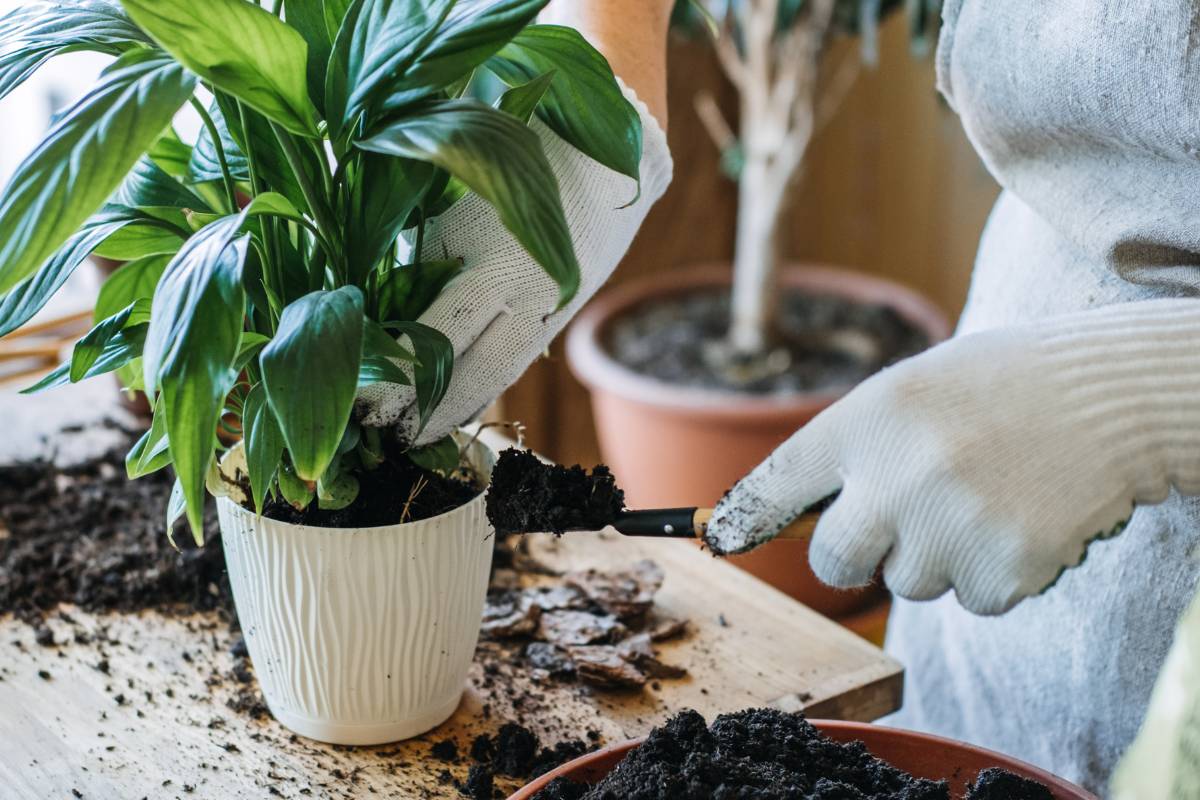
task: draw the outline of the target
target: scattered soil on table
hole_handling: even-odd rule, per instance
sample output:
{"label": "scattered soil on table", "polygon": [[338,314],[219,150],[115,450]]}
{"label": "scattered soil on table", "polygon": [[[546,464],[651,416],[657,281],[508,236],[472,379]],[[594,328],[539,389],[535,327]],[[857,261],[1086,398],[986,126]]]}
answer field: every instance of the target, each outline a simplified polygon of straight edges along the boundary
{"label": "scattered soil on table", "polygon": [[[824,737],[801,716],[764,708],[722,715],[709,727],[697,712],[685,710],[651,733],[645,743],[629,754],[603,781],[591,787],[559,778],[537,796],[539,800],[664,800],[679,798],[753,798],[767,800],[950,800],[947,783],[916,778],[872,756],[860,742],[841,744]],[[966,800],[1053,800],[1048,788],[998,769],[980,775],[980,784],[967,793]],[[998,794],[979,785],[998,786]]]}
{"label": "scattered soil on table", "polygon": [[[501,726],[495,735],[481,734],[473,740],[468,751],[468,774],[466,780],[456,785],[459,793],[473,800],[491,800],[495,795],[494,783],[497,775],[528,782],[588,752],[592,747],[583,740],[571,739],[560,741],[552,747],[544,747],[536,733],[522,725],[510,722]],[[459,744],[451,739],[434,742],[430,750],[431,756],[446,761],[459,762]],[[443,757],[450,752],[455,753],[451,759]]]}
{"label": "scattered soil on table", "polygon": [[327,510],[319,508],[316,499],[305,510],[297,510],[281,497],[266,500],[262,514],[273,519],[294,524],[338,528],[361,528],[391,525],[430,518],[460,507],[476,497],[482,490],[476,481],[461,474],[448,477],[419,467],[408,458],[400,444],[384,438],[384,462],[372,470],[354,473],[359,483],[359,493],[355,501],[343,509]]}
{"label": "scattered soil on table", "polygon": [[549,532],[561,534],[569,530],[599,530],[612,523],[624,509],[624,495],[607,466],[598,464],[589,472],[578,465],[567,467],[543,463],[531,451],[509,448],[501,453],[493,470],[486,501],[487,517],[499,535],[522,533]]}
{"label": "scattered soil on table", "polygon": [[616,360],[637,372],[674,385],[763,394],[783,394],[818,391],[854,385],[883,367],[929,347],[927,335],[888,306],[857,303],[841,297],[785,290],[781,298],[773,359],[779,366],[749,380],[730,375],[728,370],[714,368],[711,353],[723,343],[729,324],[729,295],[727,291],[701,290],[640,305],[611,322],[606,332],[606,346]]}
{"label": "scattered soil on table", "polygon": [[61,603],[71,603],[89,611],[136,611],[144,609],[233,610],[214,508],[205,515],[206,547],[196,547],[185,525],[176,526],[174,539],[180,550],[174,549],[164,531],[164,515],[173,480],[165,470],[132,482],[127,478],[124,463],[124,445],[64,467],[43,459],[0,465],[0,613],[11,612],[33,624]]}

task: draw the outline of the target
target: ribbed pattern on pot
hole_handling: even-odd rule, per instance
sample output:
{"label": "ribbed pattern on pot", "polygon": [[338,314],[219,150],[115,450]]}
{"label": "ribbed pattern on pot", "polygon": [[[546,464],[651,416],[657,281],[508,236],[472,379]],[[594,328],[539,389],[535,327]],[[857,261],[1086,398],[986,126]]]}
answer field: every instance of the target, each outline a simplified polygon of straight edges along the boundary
{"label": "ribbed pattern on pot", "polygon": [[[397,738],[422,732],[402,730],[455,702],[462,691],[478,635],[493,546],[481,496],[453,512],[415,523],[368,529],[332,529],[298,526],[259,517],[224,497],[217,501],[233,594],[247,645],[268,706],[281,721],[311,721],[315,729],[397,725]],[[424,727],[441,722],[431,718]]]}

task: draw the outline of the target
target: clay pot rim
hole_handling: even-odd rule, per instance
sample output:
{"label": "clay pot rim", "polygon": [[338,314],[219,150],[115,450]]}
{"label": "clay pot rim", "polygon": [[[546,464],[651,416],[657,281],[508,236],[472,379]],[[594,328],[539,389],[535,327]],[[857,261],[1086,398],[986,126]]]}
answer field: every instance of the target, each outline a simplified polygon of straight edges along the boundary
{"label": "clay pot rim", "polygon": [[[815,414],[846,393],[853,385],[836,387],[820,392],[807,392],[778,396],[760,396],[670,384],[638,373],[616,361],[601,344],[601,334],[612,319],[630,309],[655,298],[707,287],[729,286],[733,278],[730,266],[711,263],[647,276],[607,291],[590,302],[569,326],[566,343],[567,359],[573,375],[591,390],[611,393],[640,403],[672,410],[686,409],[691,415],[717,419],[742,419],[748,416],[764,421],[790,418],[803,413]],[[952,328],[942,311],[923,295],[895,281],[843,267],[826,265],[788,264],[779,272],[784,286],[843,296],[852,300],[889,305],[937,343],[949,337]]]}
{"label": "clay pot rim", "polygon": [[[838,732],[854,736],[867,731],[875,735],[890,735],[921,743],[931,749],[966,751],[995,762],[995,766],[1001,767],[1038,781],[1050,788],[1060,797],[1084,800],[1099,800],[1096,796],[1079,787],[1040,768],[1010,756],[978,746],[935,735],[869,723],[835,720],[813,719],[808,721],[824,733]],[[547,773],[515,792],[508,800],[530,800],[556,778],[568,776],[592,763],[610,758],[620,759],[645,741],[645,736],[608,746],[570,761]]]}

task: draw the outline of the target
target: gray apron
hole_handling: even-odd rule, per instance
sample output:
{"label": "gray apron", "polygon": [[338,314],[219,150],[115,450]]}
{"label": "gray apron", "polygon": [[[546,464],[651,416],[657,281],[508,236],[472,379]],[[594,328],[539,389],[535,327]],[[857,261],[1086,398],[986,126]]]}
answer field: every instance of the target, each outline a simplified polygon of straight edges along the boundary
{"label": "gray apron", "polygon": [[[959,334],[1120,302],[1200,294],[1200,2],[1167,0],[948,0],[937,58],[939,88],[956,110],[971,141],[1004,190],[984,230]],[[1101,793],[1118,759],[1137,732],[1179,616],[1192,596],[1200,569],[1200,501],[1172,495],[1163,505],[1137,508],[1124,535],[1093,545],[1083,566],[1067,572],[1053,589],[998,618],[979,618],[962,610],[951,594],[931,603],[896,602],[891,618],[886,648],[907,667],[904,708],[884,722],[933,732],[1013,754]]]}

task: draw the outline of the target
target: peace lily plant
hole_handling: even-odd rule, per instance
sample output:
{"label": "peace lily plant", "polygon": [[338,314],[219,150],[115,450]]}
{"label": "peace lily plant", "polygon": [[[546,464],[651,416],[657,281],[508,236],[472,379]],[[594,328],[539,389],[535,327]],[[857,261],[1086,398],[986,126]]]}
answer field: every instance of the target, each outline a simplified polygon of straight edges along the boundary
{"label": "peace lily plant", "polygon": [[[357,389],[378,380],[414,385],[422,423],[446,390],[454,355],[446,335],[414,321],[462,267],[452,252],[421,260],[424,226],[471,190],[492,204],[506,227],[558,285],[562,304],[575,294],[580,275],[553,174],[529,120],[537,116],[569,143],[604,165],[636,179],[641,139],[639,123],[604,58],[571,29],[533,24],[547,0],[278,0],[267,9],[246,0],[61,0],[22,7],[0,21],[0,99],[57,54],[88,49],[115,57],[94,88],[59,116],[39,146],[23,161],[0,199],[0,336],[29,321],[89,254],[127,262],[105,283],[96,303],[96,326],[77,343],[70,358],[28,392],[117,370],[128,387],[145,392],[153,405],[153,424],[128,454],[128,474],[137,477],[172,465],[177,477],[168,519],[185,514],[199,543],[206,483],[216,479],[219,425],[242,433],[253,507],[260,510],[268,496],[283,497],[294,506],[336,509],[355,501],[359,476],[382,460],[381,431],[361,426],[352,414]],[[418,465],[448,471],[457,465],[460,451],[450,439],[407,453]],[[180,140],[171,121],[188,104],[204,123],[194,146]],[[477,99],[488,82],[505,87],[491,103]]]}

